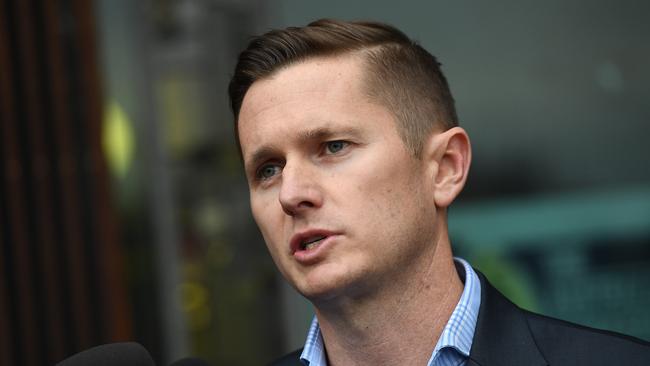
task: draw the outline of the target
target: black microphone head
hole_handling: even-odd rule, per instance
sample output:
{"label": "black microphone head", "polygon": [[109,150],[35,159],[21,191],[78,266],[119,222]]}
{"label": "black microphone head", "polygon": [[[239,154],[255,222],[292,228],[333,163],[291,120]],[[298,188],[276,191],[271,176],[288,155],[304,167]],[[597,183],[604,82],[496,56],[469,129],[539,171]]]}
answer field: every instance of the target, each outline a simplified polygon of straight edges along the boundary
{"label": "black microphone head", "polygon": [[192,357],[187,357],[189,358],[184,358],[176,361],[171,364],[170,366],[210,366],[207,362],[201,359]]}
{"label": "black microphone head", "polygon": [[137,343],[133,342],[125,342],[123,343],[114,343],[97,346],[78,353],[60,362],[56,366],[125,366],[156,366],[150,355],[144,347]]}

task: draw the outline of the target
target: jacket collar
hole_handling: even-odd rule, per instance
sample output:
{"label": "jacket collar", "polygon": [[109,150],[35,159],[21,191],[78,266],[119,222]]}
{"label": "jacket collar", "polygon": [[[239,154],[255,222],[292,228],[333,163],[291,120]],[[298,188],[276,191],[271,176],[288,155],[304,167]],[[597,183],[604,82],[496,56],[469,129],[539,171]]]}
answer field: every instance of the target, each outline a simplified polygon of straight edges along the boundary
{"label": "jacket collar", "polygon": [[480,272],[476,271],[480,279],[481,285],[481,304],[476,326],[471,350],[468,361],[468,365],[492,366],[490,365],[509,366],[521,365],[536,366],[548,365],[536,344],[527,322],[524,311],[508,300],[494,288]]}

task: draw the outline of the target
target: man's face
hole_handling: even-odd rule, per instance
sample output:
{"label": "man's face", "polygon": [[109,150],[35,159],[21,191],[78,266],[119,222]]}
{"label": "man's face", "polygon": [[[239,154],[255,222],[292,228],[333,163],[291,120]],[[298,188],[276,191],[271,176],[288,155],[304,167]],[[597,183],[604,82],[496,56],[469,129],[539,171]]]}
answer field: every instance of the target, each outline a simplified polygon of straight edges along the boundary
{"label": "man's face", "polygon": [[301,293],[312,300],[326,300],[341,296],[362,296],[425,267],[435,247],[436,235],[435,225],[436,213],[434,202],[431,163],[413,158],[408,152],[398,134],[394,117],[389,110],[366,97],[362,90],[363,60],[353,56],[310,59],[281,70],[269,78],[255,82],[246,95],[239,115],[239,134],[249,186],[252,212],[276,264],[287,280]]}

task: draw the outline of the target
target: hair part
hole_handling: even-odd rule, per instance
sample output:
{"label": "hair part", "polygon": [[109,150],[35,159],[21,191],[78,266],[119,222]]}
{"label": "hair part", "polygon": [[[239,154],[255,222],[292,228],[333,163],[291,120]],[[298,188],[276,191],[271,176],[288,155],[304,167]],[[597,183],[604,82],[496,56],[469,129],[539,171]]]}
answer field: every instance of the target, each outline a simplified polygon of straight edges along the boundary
{"label": "hair part", "polygon": [[395,115],[398,132],[405,145],[415,157],[419,157],[426,139],[434,129],[446,130],[458,124],[454,103],[447,81],[440,69],[440,64],[436,58],[398,29],[386,24],[375,22],[347,22],[325,19],[321,19],[305,26],[274,30],[252,39],[248,46],[240,55],[228,89],[235,120],[235,132],[239,146],[238,125],[239,113],[246,93],[255,81],[270,77],[280,70],[298,62],[317,57],[328,57],[358,53],[362,55],[367,67],[364,75],[363,86],[369,98],[383,104]]}

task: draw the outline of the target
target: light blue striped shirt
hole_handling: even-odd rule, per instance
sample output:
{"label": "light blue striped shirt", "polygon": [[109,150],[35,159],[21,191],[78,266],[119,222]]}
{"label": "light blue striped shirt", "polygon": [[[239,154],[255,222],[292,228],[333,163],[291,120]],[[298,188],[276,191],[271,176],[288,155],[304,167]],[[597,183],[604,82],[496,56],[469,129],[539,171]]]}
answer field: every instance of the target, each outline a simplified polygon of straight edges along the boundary
{"label": "light blue striped shirt", "polygon": [[[459,301],[441,334],[429,360],[426,366],[464,366],[469,355],[481,301],[481,294],[480,281],[476,273],[466,261],[460,258],[454,258],[456,264],[464,270],[464,276],[461,273],[461,278],[465,277],[464,288]],[[327,366],[327,360],[320,328],[316,317],[314,317],[300,359],[305,366]]]}

